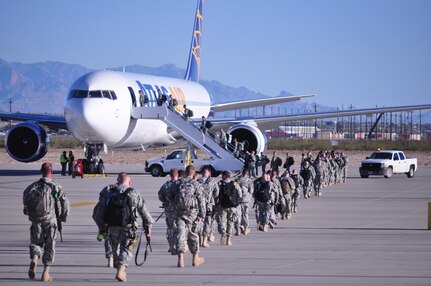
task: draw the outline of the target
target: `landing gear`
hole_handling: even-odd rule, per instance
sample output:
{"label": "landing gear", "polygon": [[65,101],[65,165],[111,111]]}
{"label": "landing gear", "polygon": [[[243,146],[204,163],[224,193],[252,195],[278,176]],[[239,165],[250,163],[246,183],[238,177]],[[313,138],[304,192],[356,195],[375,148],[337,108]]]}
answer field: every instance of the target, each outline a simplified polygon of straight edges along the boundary
{"label": "landing gear", "polygon": [[99,153],[103,148],[103,144],[86,144],[84,148],[85,152],[86,161],[86,165],[84,168],[87,174],[104,174],[105,170],[103,160],[99,158]]}

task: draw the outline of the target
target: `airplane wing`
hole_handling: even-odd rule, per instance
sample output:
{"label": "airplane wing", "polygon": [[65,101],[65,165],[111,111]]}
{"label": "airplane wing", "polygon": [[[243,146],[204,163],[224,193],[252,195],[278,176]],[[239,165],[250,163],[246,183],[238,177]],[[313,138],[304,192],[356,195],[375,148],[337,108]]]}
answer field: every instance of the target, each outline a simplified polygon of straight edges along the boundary
{"label": "airplane wing", "polygon": [[214,109],[214,112],[220,112],[233,110],[238,109],[242,109],[276,104],[289,102],[293,101],[297,101],[303,98],[312,97],[316,94],[309,94],[307,95],[288,96],[260,99],[250,100],[244,101],[230,102],[215,104],[211,107]]}
{"label": "airplane wing", "polygon": [[371,108],[365,109],[357,109],[338,111],[325,112],[305,113],[289,114],[285,115],[269,116],[241,117],[243,118],[216,118],[210,119],[211,123],[218,128],[226,128],[232,125],[247,122],[254,122],[258,124],[260,130],[265,130],[277,126],[282,123],[291,121],[304,120],[309,120],[325,118],[331,118],[374,114],[407,111],[418,110],[431,109],[431,104],[425,104],[423,105],[400,106],[392,107]]}
{"label": "airplane wing", "polygon": [[65,118],[63,116],[59,116],[39,114],[35,114],[13,113],[0,113],[0,120],[5,121],[13,120],[14,121],[34,121],[46,126],[51,129],[55,130],[62,129],[68,129],[67,127]]}

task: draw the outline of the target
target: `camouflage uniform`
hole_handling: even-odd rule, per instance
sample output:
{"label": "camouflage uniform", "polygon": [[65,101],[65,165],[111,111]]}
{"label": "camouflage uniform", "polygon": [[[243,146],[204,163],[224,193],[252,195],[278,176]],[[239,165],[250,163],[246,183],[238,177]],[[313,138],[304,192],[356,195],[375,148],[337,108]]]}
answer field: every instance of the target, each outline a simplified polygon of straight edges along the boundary
{"label": "camouflage uniform", "polygon": [[342,154],[341,156],[341,160],[342,158],[344,165],[343,163],[343,167],[341,173],[342,182],[345,183],[347,178],[348,159],[348,157],[346,155]]}
{"label": "camouflage uniform", "polygon": [[[273,185],[271,181],[265,181],[261,178],[254,181],[254,192],[253,196],[256,202],[256,216],[257,222],[259,227],[267,225],[269,222],[271,211],[273,211],[274,189]],[[271,198],[268,202],[259,201],[257,193],[264,191],[271,193]]]}
{"label": "camouflage uniform", "polygon": [[273,187],[273,200],[272,198],[273,209],[271,212],[270,219],[274,221],[275,221],[276,217],[276,213],[281,213],[286,207],[285,202],[282,198],[282,191],[280,182],[278,178],[276,177],[272,177],[271,180]]}
{"label": "camouflage uniform", "polygon": [[295,190],[295,183],[291,177],[290,176],[286,176],[286,177],[281,178],[281,183],[280,181],[282,191],[282,195],[281,197],[283,209],[282,208],[281,213],[282,219],[289,219],[292,211],[292,196]]}
{"label": "camouflage uniform", "polygon": [[312,183],[314,178],[311,166],[307,166],[309,167],[304,167],[300,174],[303,179],[304,179],[303,188],[304,198],[308,198],[310,195],[310,194],[312,187]]}
{"label": "camouflage uniform", "polygon": [[299,201],[300,195],[303,191],[303,187],[304,181],[302,177],[298,174],[297,175],[293,175],[292,178],[295,183],[295,189],[292,195],[292,203],[293,211],[296,212],[297,212],[299,204]]}
{"label": "camouflage uniform", "polygon": [[203,177],[198,180],[201,184],[205,201],[205,206],[206,212],[205,219],[203,225],[202,235],[208,237],[214,233],[215,226],[214,222],[215,220],[216,210],[215,206],[219,195],[219,189],[216,180],[210,177]]}
{"label": "camouflage uniform", "polygon": [[165,214],[167,230],[166,231],[166,237],[171,251],[176,245],[176,240],[175,231],[176,227],[175,224],[175,213],[174,196],[179,186],[180,182],[179,180],[174,181],[170,180],[163,184],[158,193],[158,199],[162,202]]}
{"label": "camouflage uniform", "polygon": [[[94,207],[93,212],[93,219],[96,223],[98,227],[99,231],[99,234],[103,234],[105,253],[105,258],[109,259],[109,258],[113,257],[113,253],[109,238],[107,234],[106,236],[107,226],[103,221],[103,214],[100,212],[103,212],[103,206],[101,207],[99,203]],[[114,184],[116,185],[109,185],[104,188],[99,194],[99,202],[104,202],[107,200],[109,193],[111,189],[116,187],[118,185]],[[100,226],[98,222],[102,224]],[[98,216],[102,215],[102,217]]]}
{"label": "camouflage uniform", "polygon": [[237,201],[239,203],[241,199],[242,193],[240,186],[235,182],[231,182],[230,178],[226,178],[218,183],[219,189],[220,220],[218,232],[223,236],[226,234],[227,238],[231,237],[234,222],[237,220],[237,206],[227,207],[221,198],[224,192],[229,195],[229,199],[233,202]]}
{"label": "camouflage uniform", "polygon": [[101,198],[99,203],[102,207],[99,214],[96,219],[98,225],[106,224],[103,219],[107,204],[107,199],[114,193],[122,193],[129,189],[128,196],[131,200],[131,207],[133,215],[133,222],[124,227],[120,226],[107,226],[107,232],[114,256],[114,264],[116,268],[122,265],[127,267],[133,255],[132,253],[134,245],[137,239],[137,235],[136,232],[139,226],[138,219],[138,215],[142,218],[143,228],[150,228],[153,222],[153,219],[145,204],[145,202],[140,193],[124,184],[121,184],[110,190],[107,198]]}
{"label": "camouflage uniform", "polygon": [[242,194],[239,207],[241,208],[241,217],[237,220],[239,220],[239,226],[242,230],[244,234],[248,231],[249,225],[249,210],[250,204],[252,200],[253,190],[254,190],[253,181],[247,176],[241,176],[240,179],[240,184],[242,192]]}
{"label": "camouflage uniform", "polygon": [[[65,193],[63,191],[61,186],[53,182],[51,178],[43,178],[27,187],[23,194],[24,214],[27,215],[32,224],[30,230],[30,237],[31,243],[29,247],[30,249],[30,259],[36,256],[39,258],[42,257],[42,261],[45,266],[51,266],[54,261],[57,226],[57,219],[55,213],[55,203],[59,208],[59,219],[64,222],[65,222],[69,212],[69,203]],[[38,185],[47,193],[46,197],[49,202],[49,204],[42,208],[39,203],[35,208],[34,204],[39,200],[33,195]]]}
{"label": "camouflage uniform", "polygon": [[323,165],[323,162],[321,160],[317,160],[313,163],[315,163],[315,167],[316,175],[314,179],[314,189],[316,196],[320,196],[322,192],[323,177],[324,169],[322,165]]}
{"label": "camouflage uniform", "polygon": [[190,183],[193,187],[196,200],[196,207],[191,209],[187,213],[183,213],[176,210],[175,213],[175,219],[176,229],[175,233],[176,237],[176,249],[179,254],[185,253],[187,244],[189,249],[192,254],[196,254],[199,253],[199,235],[197,230],[199,223],[198,219],[203,220],[206,212],[205,207],[205,202],[202,191],[200,189],[200,184],[195,180],[189,177],[181,179],[181,184],[186,183],[184,182]]}

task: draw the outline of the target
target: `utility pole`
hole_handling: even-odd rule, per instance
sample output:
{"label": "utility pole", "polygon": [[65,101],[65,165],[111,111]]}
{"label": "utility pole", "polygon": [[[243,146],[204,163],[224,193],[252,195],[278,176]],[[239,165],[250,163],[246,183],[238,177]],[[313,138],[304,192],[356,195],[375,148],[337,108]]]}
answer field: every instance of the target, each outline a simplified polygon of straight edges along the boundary
{"label": "utility pole", "polygon": [[[11,98],[9,98],[9,112],[12,113],[12,104],[13,102]],[[12,121],[13,120],[9,120],[9,127],[11,127]]]}
{"label": "utility pole", "polygon": [[[318,138],[317,133],[317,121],[315,118],[314,123],[315,131],[314,129],[315,133],[314,131],[315,134],[315,139],[316,139]],[[317,110],[317,104],[318,103],[314,102],[314,111],[316,114]]]}

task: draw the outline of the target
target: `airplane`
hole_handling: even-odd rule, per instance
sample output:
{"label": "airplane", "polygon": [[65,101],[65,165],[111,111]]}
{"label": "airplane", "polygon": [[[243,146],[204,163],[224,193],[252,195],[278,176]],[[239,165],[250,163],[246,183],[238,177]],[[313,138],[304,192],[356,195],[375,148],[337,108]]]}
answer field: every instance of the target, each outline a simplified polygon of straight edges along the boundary
{"label": "airplane", "polygon": [[7,152],[14,160],[21,162],[34,162],[44,157],[48,150],[49,140],[46,129],[66,129],[75,137],[96,153],[105,146],[111,148],[126,148],[173,144],[177,137],[162,120],[154,119],[137,119],[132,116],[133,108],[141,106],[139,98],[140,93],[149,100],[144,106],[156,106],[160,94],[164,95],[169,101],[174,99],[178,102],[177,111],[182,113],[184,104],[194,112],[192,119],[199,120],[203,116],[210,119],[213,126],[219,128],[227,128],[227,133],[241,141],[248,141],[247,149],[260,153],[265,150],[267,141],[263,130],[283,122],[310,119],[327,118],[412,110],[431,109],[431,104],[380,108],[354,109],[346,111],[326,112],[272,116],[264,116],[225,118],[213,117],[216,112],[255,107],[294,101],[314,96],[314,94],[268,98],[237,102],[215,103],[206,89],[199,84],[200,72],[200,59],[204,0],[198,0],[187,69],[184,79],[172,78],[107,70],[91,72],[77,79],[72,83],[64,102],[64,116],[59,116],[13,113],[0,113],[0,120],[23,121],[13,126],[6,134],[5,145]]}

